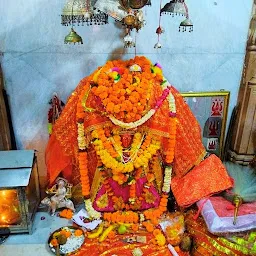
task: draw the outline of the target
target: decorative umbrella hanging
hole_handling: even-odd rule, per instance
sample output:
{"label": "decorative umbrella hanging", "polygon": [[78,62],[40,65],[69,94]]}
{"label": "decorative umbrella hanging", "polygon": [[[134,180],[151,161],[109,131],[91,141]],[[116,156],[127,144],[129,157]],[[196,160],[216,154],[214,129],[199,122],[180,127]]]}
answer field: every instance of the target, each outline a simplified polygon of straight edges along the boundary
{"label": "decorative umbrella hanging", "polygon": [[186,18],[185,20],[180,23],[179,30],[180,31],[184,32],[187,31],[187,27],[188,29],[188,31],[191,32],[193,31],[193,24],[191,20],[189,19],[189,15],[188,8],[185,2],[185,0],[172,0],[163,7],[160,12],[161,16],[163,14],[168,14],[172,15],[172,17],[179,15],[180,16],[185,16]]}
{"label": "decorative umbrella hanging", "polygon": [[67,26],[74,24],[81,25],[87,24],[88,25],[103,25],[108,23],[108,15],[101,11],[93,7],[96,1],[86,0],[67,0],[67,1],[63,9],[61,17],[62,21],[61,23],[62,25]]}

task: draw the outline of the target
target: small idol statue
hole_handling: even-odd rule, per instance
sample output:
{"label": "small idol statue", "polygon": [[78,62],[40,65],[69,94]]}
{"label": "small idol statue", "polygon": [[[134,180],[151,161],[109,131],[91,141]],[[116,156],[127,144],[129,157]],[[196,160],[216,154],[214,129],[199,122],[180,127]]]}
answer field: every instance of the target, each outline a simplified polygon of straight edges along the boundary
{"label": "small idol statue", "polygon": [[74,213],[75,211],[75,210],[73,202],[69,199],[71,196],[71,189],[72,185],[67,182],[67,180],[59,176],[56,180],[56,184],[51,188],[46,190],[46,193],[53,196],[47,197],[45,197],[41,202],[41,203],[50,207],[51,211],[51,215],[53,216],[58,208],[66,208],[71,209]]}

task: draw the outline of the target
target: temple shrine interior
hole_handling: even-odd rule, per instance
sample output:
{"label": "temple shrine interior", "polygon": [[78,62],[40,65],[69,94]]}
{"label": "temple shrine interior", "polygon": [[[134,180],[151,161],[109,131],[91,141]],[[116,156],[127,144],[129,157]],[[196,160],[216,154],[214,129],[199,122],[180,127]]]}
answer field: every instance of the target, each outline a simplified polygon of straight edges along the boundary
{"label": "temple shrine interior", "polygon": [[123,256],[195,256],[256,255],[256,18],[256,0],[240,1],[170,0],[75,0],[55,1],[26,0],[0,1],[1,24],[0,31],[0,256],[60,255]]}

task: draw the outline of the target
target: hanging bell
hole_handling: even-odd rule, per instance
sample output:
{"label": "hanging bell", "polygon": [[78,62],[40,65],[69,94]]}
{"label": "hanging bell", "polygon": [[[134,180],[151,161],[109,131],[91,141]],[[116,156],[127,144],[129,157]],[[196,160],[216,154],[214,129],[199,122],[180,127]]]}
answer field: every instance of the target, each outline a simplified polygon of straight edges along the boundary
{"label": "hanging bell", "polygon": [[80,36],[75,32],[73,28],[71,28],[71,30],[69,34],[65,37],[64,42],[65,44],[70,43],[68,44],[73,43],[75,44],[76,43],[80,44],[79,43],[83,44],[83,40],[82,40],[81,36]]}
{"label": "hanging bell", "polygon": [[193,30],[193,25],[190,19],[186,18],[188,19],[186,19],[180,23],[179,30],[180,33],[182,31],[183,32],[187,31],[187,27],[189,32],[192,32]]}
{"label": "hanging bell", "polygon": [[127,48],[135,47],[135,41],[134,43],[132,38],[128,33],[124,38],[124,47]]}
{"label": "hanging bell", "polygon": [[161,46],[160,42],[157,42],[154,46],[155,50],[156,49],[162,48],[162,44]]}

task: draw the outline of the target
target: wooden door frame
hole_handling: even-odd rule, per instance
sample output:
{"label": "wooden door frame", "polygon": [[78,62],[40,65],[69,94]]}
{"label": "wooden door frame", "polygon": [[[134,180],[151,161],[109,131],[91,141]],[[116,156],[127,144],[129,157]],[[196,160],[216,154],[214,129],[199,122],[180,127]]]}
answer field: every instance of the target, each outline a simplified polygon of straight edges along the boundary
{"label": "wooden door frame", "polygon": [[5,101],[4,96],[4,82],[2,70],[0,64],[0,150],[9,150],[12,148],[11,143],[11,139],[9,123],[7,113]]}

